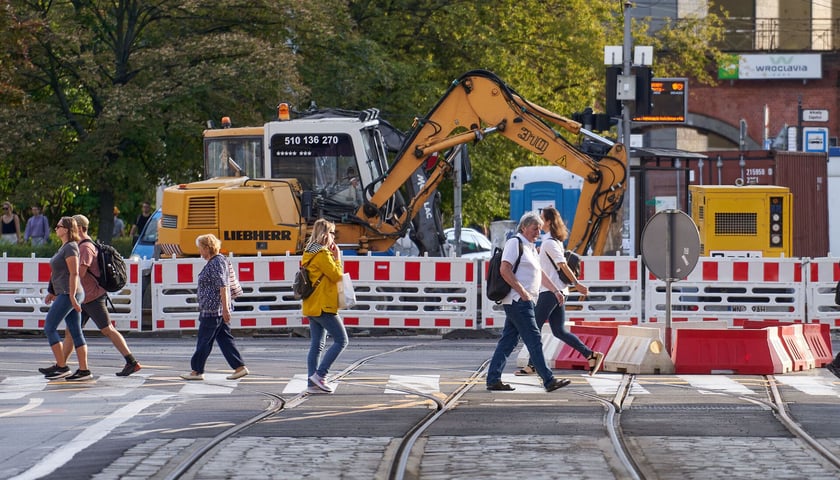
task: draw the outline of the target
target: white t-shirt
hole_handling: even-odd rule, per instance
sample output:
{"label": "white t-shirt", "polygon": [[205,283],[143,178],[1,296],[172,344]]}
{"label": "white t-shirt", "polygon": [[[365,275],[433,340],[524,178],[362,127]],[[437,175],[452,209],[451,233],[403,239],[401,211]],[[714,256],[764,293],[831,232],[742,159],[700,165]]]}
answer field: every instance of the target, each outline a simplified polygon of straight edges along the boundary
{"label": "white t-shirt", "polygon": [[[523,287],[535,300],[538,295],[541,282],[541,273],[539,256],[534,244],[530,242],[520,233],[506,241],[503,251],[502,261],[510,263],[512,267],[516,267],[516,262],[519,255],[519,243],[521,240],[522,250],[522,256],[515,273],[515,277]],[[518,292],[512,288],[510,292],[501,302],[503,304],[510,304],[514,301],[520,300],[521,298]]]}
{"label": "white t-shirt", "polygon": [[[540,261],[540,265],[546,274],[556,286],[560,287],[564,294],[568,294],[568,285],[561,280],[557,272],[557,269],[554,264],[566,263],[564,252],[564,247],[562,242],[555,240],[550,237],[545,237],[542,243],[539,255]],[[550,290],[541,285],[540,292]]]}

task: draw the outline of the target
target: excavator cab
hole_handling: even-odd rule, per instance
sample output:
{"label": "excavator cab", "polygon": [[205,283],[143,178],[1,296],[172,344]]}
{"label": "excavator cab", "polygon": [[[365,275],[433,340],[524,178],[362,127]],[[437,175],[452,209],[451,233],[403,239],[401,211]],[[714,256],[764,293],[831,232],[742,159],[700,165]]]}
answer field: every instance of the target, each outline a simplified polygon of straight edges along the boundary
{"label": "excavator cab", "polygon": [[341,224],[365,202],[364,189],[376,184],[387,167],[387,157],[383,146],[384,142],[378,128],[378,121],[375,116],[360,117],[357,112],[345,112],[337,110],[326,110],[307,114],[292,121],[274,121],[266,125],[266,138],[269,146],[268,179],[296,178],[302,189],[302,215],[310,222],[322,217]]}
{"label": "excavator cab", "polygon": [[204,178],[208,179],[220,177],[232,177],[245,176],[251,178],[263,177],[264,163],[263,127],[243,127],[239,128],[213,129],[204,131]]}

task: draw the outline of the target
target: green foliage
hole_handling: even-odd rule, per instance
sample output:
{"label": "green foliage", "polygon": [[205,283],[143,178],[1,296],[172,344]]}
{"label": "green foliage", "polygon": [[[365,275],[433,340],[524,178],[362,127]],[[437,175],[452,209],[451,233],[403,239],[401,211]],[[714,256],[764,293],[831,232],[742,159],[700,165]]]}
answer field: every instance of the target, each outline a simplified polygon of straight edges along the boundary
{"label": "green foliage", "polygon": [[[34,256],[36,258],[51,258],[58,250],[61,246],[61,242],[55,235],[51,235],[50,242],[46,244],[37,246],[33,246],[27,243],[17,244],[11,244],[0,242],[0,255],[4,255],[15,258],[29,258]],[[133,243],[130,237],[113,238],[110,244],[116,248],[125,259],[129,258],[133,247]]]}
{"label": "green foliage", "polygon": [[[97,229],[110,232],[112,205],[118,205],[129,228],[142,200],[153,200],[156,186],[198,180],[202,171],[201,133],[207,121],[230,115],[236,126],[259,125],[272,118],[280,100],[304,110],[311,105],[352,109],[379,108],[387,119],[403,130],[432,108],[453,79],[472,69],[491,69],[526,99],[564,116],[603,103],[603,45],[622,43],[622,2],[602,0],[498,0],[492,3],[461,0],[328,0],[301,2],[293,0],[224,0],[104,2],[90,0],[67,2],[0,2],[0,114],[8,122],[0,139],[0,198],[8,198],[19,210],[39,202],[52,220],[64,214],[85,213]],[[513,167],[546,162],[502,140],[490,138],[470,149],[474,181],[464,187],[464,223],[485,223],[508,214],[508,180]],[[657,75],[688,75],[711,82],[705,67],[718,53],[714,46],[721,35],[720,19],[710,15],[670,22],[660,31],[648,34],[643,21],[634,24],[636,43],[655,45]],[[451,185],[441,185],[447,215],[451,214]]]}

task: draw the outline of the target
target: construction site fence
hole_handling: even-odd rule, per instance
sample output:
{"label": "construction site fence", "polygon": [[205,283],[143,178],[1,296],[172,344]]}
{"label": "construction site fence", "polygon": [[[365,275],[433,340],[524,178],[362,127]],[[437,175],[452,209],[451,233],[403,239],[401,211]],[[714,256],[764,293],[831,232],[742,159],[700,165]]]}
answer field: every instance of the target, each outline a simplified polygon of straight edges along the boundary
{"label": "construction site fence", "polygon": [[[840,307],[834,304],[835,288],[840,277],[840,258],[749,258],[701,257],[689,277],[671,282],[671,323],[722,321],[733,327],[754,320],[788,323],[823,323],[840,328]],[[357,303],[351,308],[338,311],[347,327],[404,329],[466,329],[501,328],[504,323],[504,308],[486,298],[484,281],[488,262],[476,259],[385,256],[346,256],[342,265],[353,280]],[[130,279],[123,290],[109,295],[115,307],[110,320],[120,331],[164,331],[197,329],[198,309],[196,297],[197,277],[206,262],[200,258],[177,258],[148,262],[128,261]],[[666,322],[667,284],[645,269],[641,256],[583,257],[580,279],[589,289],[587,297],[571,291],[566,304],[567,320],[574,322],[628,322],[635,325],[660,326]],[[245,293],[234,301],[231,329],[277,329],[309,326],[301,311],[301,302],[292,295],[292,282],[300,264],[301,256],[229,257]],[[0,258],[0,330],[42,330],[49,306],[45,301],[50,274],[49,258]],[[86,330],[97,328],[89,321]]]}

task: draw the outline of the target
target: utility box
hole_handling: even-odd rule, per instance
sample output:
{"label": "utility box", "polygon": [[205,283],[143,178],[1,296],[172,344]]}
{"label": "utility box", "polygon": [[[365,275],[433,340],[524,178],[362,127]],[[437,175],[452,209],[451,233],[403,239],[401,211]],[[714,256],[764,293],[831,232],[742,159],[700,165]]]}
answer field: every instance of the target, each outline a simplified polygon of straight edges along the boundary
{"label": "utility box", "polygon": [[565,170],[558,166],[526,166],[516,168],[511,172],[510,183],[510,219],[517,222],[525,212],[538,211],[551,205],[557,209],[569,230],[571,231],[583,185],[583,179],[579,176]]}
{"label": "utility box", "polygon": [[719,186],[689,185],[691,216],[699,230],[701,242],[701,255],[727,257],[792,257],[793,247],[793,199],[789,188],[778,186]]}

